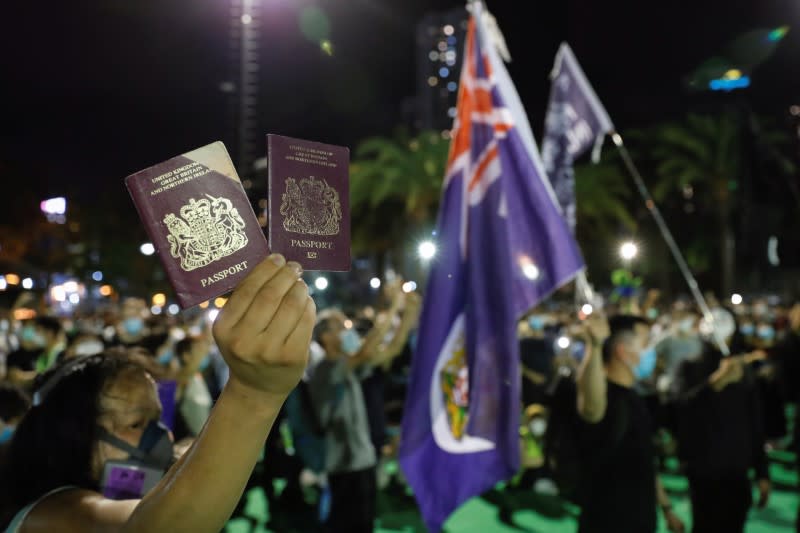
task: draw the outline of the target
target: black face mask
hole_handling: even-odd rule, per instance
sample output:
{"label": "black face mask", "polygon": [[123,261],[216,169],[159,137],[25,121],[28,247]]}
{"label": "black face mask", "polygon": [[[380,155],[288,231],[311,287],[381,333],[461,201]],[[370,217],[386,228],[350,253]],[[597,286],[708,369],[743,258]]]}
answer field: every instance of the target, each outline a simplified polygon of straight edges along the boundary
{"label": "black face mask", "polygon": [[170,438],[169,431],[161,422],[151,421],[146,428],[137,447],[135,447],[113,435],[100,426],[98,429],[100,440],[129,453],[130,457],[126,460],[113,460],[105,462],[101,486],[104,496],[115,500],[134,499],[140,498],[158,483],[174,461],[173,454],[173,444]]}

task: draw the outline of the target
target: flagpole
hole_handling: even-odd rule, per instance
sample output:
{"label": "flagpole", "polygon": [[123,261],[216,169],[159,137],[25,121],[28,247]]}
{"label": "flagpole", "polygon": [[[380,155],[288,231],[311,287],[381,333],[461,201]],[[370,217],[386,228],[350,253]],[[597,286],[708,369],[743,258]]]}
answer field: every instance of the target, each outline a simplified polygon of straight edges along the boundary
{"label": "flagpole", "polygon": [[699,289],[698,284],[691,272],[661,214],[632,159],[619,133],[615,131],[610,132],[614,143],[619,151],[628,170],[633,178],[638,190],[655,221],[677,264],[686,281],[693,296],[701,310],[706,321],[712,325],[712,333],[717,346],[724,356],[730,356],[730,350],[725,341],[714,326],[714,318],[705,299]]}

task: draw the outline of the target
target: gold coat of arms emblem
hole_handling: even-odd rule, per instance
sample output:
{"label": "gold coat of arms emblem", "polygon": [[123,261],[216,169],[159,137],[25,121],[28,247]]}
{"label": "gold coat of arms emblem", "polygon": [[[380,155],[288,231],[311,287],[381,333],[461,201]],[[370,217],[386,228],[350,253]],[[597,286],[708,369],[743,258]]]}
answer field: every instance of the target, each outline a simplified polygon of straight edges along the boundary
{"label": "gold coat of arms emblem", "polygon": [[180,265],[183,270],[188,271],[203,267],[213,262],[230,255],[248,244],[244,221],[230,200],[223,197],[214,197],[207,195],[199,200],[190,199],[188,204],[181,207],[179,217],[172,213],[167,214],[163,220],[169,232],[167,239],[171,246],[170,253],[173,258],[180,258]]}
{"label": "gold coat of arms emblem", "polygon": [[311,177],[301,179],[299,183],[293,178],[287,178],[285,191],[282,196],[282,201],[280,212],[284,217],[283,224],[284,229],[288,232],[316,235],[335,235],[339,233],[342,216],[342,211],[338,193],[336,189],[328,185],[324,179],[318,179]]}

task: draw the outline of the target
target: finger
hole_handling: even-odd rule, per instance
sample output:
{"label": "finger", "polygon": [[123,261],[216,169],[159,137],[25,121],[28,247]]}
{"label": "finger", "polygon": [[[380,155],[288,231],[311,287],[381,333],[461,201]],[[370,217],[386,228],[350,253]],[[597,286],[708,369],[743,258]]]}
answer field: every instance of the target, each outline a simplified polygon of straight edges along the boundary
{"label": "finger", "polygon": [[263,285],[252,299],[249,307],[233,328],[232,336],[245,335],[253,337],[265,331],[273,320],[287,293],[293,288],[302,272],[300,265],[294,262],[289,262],[282,268],[267,282]]}
{"label": "finger", "polygon": [[308,294],[308,288],[304,281],[295,279],[286,290],[267,327],[263,328],[255,340],[258,344],[269,347],[267,351],[271,353],[282,350],[287,338],[297,325],[304,311]]}
{"label": "finger", "polygon": [[305,308],[302,315],[295,327],[286,340],[284,347],[287,353],[297,353],[298,350],[307,352],[310,344],[314,326],[316,323],[316,306],[314,300],[307,296]]}
{"label": "finger", "polygon": [[216,322],[219,328],[224,329],[230,328],[240,320],[250,306],[259,289],[275,275],[286,263],[285,258],[279,254],[272,254],[253,269],[236,288],[226,303]]}

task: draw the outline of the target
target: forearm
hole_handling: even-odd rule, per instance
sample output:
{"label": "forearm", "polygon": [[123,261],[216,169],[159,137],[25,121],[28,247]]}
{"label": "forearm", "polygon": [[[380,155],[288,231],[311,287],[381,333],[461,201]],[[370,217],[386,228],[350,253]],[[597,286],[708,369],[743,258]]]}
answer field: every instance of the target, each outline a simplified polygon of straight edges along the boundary
{"label": "forearm", "polygon": [[401,353],[407,342],[411,330],[414,324],[415,318],[410,313],[406,312],[403,317],[402,321],[398,330],[388,345],[379,348],[377,364],[382,364],[395,358]]}
{"label": "forearm", "polygon": [[241,497],[247,482],[263,448],[265,440],[281,408],[282,400],[265,401],[237,382],[229,381],[221,395],[206,425],[191,447],[161,481],[139,504],[127,524],[126,531],[174,531],[217,532],[221,530]]}
{"label": "forearm", "polygon": [[660,477],[656,476],[655,486],[657,503],[661,509],[669,509],[671,506],[671,502],[669,496],[666,492],[661,482]]}
{"label": "forearm", "polygon": [[577,383],[577,405],[580,416],[586,421],[596,423],[603,419],[605,414],[607,398],[607,383],[602,362],[602,355],[599,346],[593,346],[587,353],[582,362],[578,372]]}

